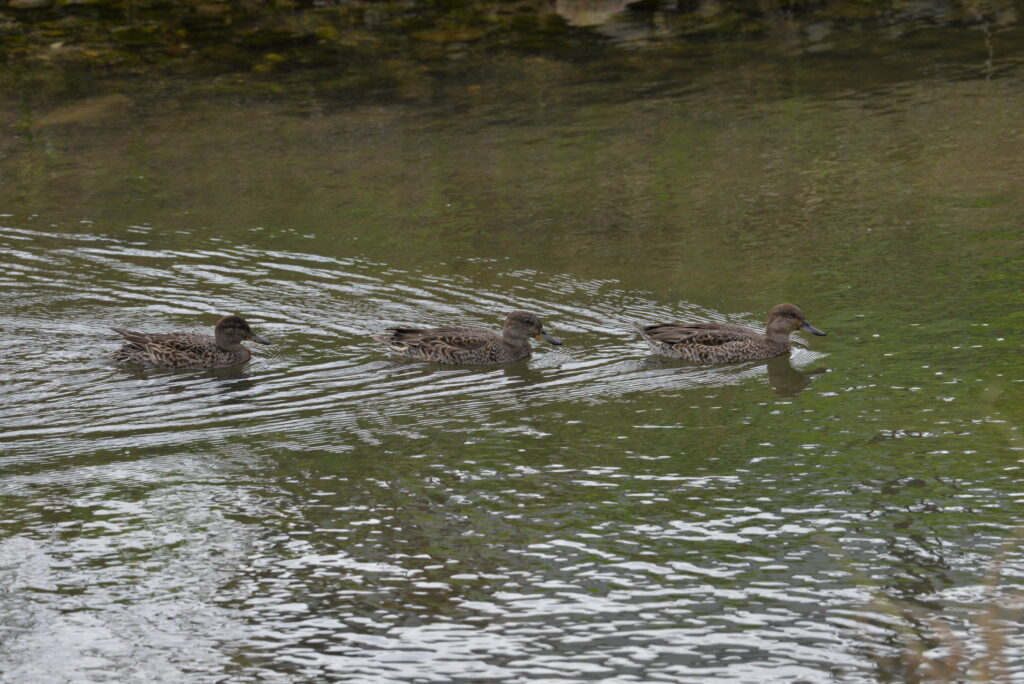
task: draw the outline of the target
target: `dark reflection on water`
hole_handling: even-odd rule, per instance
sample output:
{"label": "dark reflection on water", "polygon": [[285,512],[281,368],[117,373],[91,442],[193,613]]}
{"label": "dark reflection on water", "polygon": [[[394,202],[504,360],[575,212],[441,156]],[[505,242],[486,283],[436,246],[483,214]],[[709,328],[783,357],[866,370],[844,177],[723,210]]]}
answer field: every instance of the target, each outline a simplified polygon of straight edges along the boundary
{"label": "dark reflection on water", "polygon": [[815,376],[828,372],[826,368],[819,368],[806,372],[793,367],[788,355],[769,359],[765,364],[767,369],[769,382],[775,391],[776,395],[783,397],[793,397],[799,395],[808,385]]}
{"label": "dark reflection on water", "polygon": [[[951,634],[977,653],[985,640],[967,619],[990,602],[1009,603],[1024,574],[1019,548],[1002,551],[999,584],[986,586],[986,571],[1018,526],[1021,362],[1017,247],[1020,221],[1019,78],[1008,73],[1002,83],[932,81],[821,98],[737,96],[730,87],[611,105],[577,90],[554,102],[525,98],[468,104],[461,120],[401,107],[298,116],[253,102],[243,112],[206,102],[196,112],[141,113],[142,152],[105,129],[51,129],[0,163],[16,179],[0,188],[0,230],[0,645],[0,671],[13,681],[529,681],[867,680],[899,652],[905,609],[929,611],[912,625],[926,642],[935,615],[951,615]],[[761,327],[767,308],[786,299],[801,305],[829,337],[799,340],[790,356],[759,363],[693,366],[651,357],[629,326],[636,321],[703,317]],[[513,307],[536,310],[565,346],[538,345],[531,360],[498,368],[445,367],[393,358],[368,336],[390,325],[466,324],[494,328]],[[110,326],[205,330],[224,312],[239,312],[275,342],[242,368],[182,373],[109,365],[100,357],[118,344]],[[1024,637],[1017,623],[999,617],[1008,667],[1019,669]],[[903,602],[896,611],[871,602],[877,594]],[[128,192],[137,176],[149,177],[150,192]]]}
{"label": "dark reflection on water", "polygon": [[[828,372],[827,368],[817,367],[812,370],[805,371],[793,365],[790,353],[767,360],[734,364],[723,364],[716,369],[728,376],[753,371],[766,370],[767,380],[777,396],[784,397],[795,397],[802,393],[814,377]],[[681,377],[685,384],[688,374],[703,368],[685,361],[670,360],[660,356],[652,355],[636,366],[638,368],[659,369],[679,368]],[[810,362],[804,357],[814,357],[798,346],[794,353],[806,363]]]}

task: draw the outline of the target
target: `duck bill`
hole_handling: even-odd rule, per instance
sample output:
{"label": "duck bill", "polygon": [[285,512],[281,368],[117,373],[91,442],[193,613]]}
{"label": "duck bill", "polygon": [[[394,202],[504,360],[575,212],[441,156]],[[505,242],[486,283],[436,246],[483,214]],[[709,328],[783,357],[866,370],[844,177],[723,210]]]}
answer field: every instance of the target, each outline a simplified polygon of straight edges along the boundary
{"label": "duck bill", "polygon": [[808,332],[818,336],[826,336],[826,333],[816,328],[804,319],[801,329]]}
{"label": "duck bill", "polygon": [[251,340],[264,345],[269,345],[272,343],[268,339],[262,336],[253,333],[250,338]]}
{"label": "duck bill", "polygon": [[561,345],[564,343],[559,339],[542,330],[534,336],[538,339],[542,339],[554,345]]}

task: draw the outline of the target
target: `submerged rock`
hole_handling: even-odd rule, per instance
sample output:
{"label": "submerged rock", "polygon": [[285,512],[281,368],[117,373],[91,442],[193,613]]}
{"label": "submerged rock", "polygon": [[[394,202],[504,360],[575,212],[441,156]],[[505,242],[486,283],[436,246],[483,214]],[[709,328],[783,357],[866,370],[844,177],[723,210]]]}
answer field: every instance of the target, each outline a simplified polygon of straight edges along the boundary
{"label": "submerged rock", "polygon": [[585,27],[600,26],[616,15],[624,12],[631,3],[631,0],[555,0],[555,11],[565,19],[570,25]]}
{"label": "submerged rock", "polygon": [[33,9],[46,8],[53,5],[53,0],[9,0],[6,7],[13,9]]}
{"label": "submerged rock", "polygon": [[40,118],[32,124],[32,128],[36,130],[51,126],[75,124],[85,124],[103,120],[122,113],[132,105],[132,99],[122,94],[112,94],[82,100],[55,108]]}

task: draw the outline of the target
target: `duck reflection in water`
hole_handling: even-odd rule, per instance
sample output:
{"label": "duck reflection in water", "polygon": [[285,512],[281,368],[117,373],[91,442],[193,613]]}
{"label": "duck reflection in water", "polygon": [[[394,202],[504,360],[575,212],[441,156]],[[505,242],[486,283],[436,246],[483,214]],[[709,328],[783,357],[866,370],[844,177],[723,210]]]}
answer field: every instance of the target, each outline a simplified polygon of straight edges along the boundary
{"label": "duck reflection in water", "polygon": [[216,380],[216,388],[219,395],[219,403],[223,406],[241,405],[251,403],[253,396],[252,390],[257,386],[248,370],[237,367],[214,369],[210,373]]}
{"label": "duck reflection in water", "polygon": [[769,359],[765,363],[767,369],[768,379],[774,390],[776,395],[782,397],[794,397],[801,393],[815,376],[825,373],[828,369],[820,368],[804,372],[792,366],[790,356],[787,354]]}

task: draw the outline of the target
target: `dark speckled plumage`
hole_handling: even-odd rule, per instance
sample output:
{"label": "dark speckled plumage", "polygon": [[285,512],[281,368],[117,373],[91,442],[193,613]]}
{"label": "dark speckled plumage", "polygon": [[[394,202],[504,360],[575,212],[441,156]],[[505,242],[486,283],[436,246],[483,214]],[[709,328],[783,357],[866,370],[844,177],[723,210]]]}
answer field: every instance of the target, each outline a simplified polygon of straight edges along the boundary
{"label": "dark speckled plumage", "polygon": [[513,311],[507,315],[502,333],[472,327],[449,327],[425,329],[393,328],[382,334],[374,335],[373,339],[384,344],[394,353],[419,360],[450,364],[490,364],[511,362],[527,358],[532,354],[531,337],[542,339],[559,346],[562,342],[544,331],[540,318],[534,313],[523,311]]}
{"label": "dark speckled plumage", "polygon": [[789,334],[801,328],[818,336],[827,334],[811,326],[799,308],[791,304],[780,304],[770,310],[765,333],[737,325],[713,322],[691,323],[664,323],[645,326],[633,325],[655,353],[665,356],[700,363],[732,362],[770,358],[788,352],[790,347]]}
{"label": "dark speckled plumage", "polygon": [[107,355],[108,359],[153,365],[173,369],[202,369],[226,367],[246,362],[251,358],[251,351],[240,342],[250,340],[263,344],[271,344],[267,339],[253,333],[245,320],[238,315],[227,315],[219,320],[212,336],[196,332],[142,333],[119,328],[112,328],[126,340],[123,346]]}

